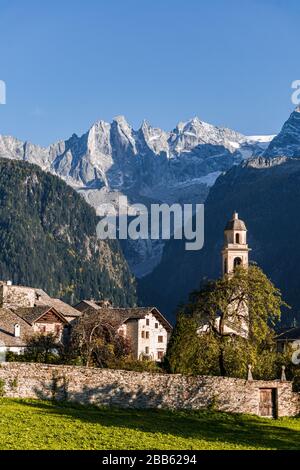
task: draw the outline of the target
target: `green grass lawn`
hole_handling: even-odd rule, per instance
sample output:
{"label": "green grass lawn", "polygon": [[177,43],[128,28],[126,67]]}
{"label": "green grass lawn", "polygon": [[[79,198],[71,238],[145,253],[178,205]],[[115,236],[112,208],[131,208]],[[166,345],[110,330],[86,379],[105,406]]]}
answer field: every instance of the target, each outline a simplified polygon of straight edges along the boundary
{"label": "green grass lawn", "polygon": [[244,415],[234,415],[209,411],[185,411],[175,412],[159,410],[151,411],[104,409],[66,404],[57,404],[32,400],[17,400],[2,398],[0,402],[0,449],[113,449],[162,449],[178,450],[215,449],[300,449],[300,418],[273,420]]}

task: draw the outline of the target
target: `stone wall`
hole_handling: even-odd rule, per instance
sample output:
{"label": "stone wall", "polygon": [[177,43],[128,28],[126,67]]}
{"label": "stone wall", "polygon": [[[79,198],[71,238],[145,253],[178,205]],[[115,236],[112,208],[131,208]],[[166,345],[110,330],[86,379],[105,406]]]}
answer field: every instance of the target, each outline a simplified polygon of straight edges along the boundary
{"label": "stone wall", "polygon": [[99,405],[104,405],[120,407],[146,408],[199,409],[213,406],[221,411],[259,414],[259,397],[261,388],[276,388],[278,397],[278,416],[293,416],[300,412],[299,395],[293,392],[291,382],[269,381],[248,381],[239,379],[216,377],[190,377],[186,376],[131,372],[126,371],[67,366],[55,366],[36,364],[14,363],[3,363],[0,368],[0,388],[6,397],[68,400],[86,404],[91,403]]}

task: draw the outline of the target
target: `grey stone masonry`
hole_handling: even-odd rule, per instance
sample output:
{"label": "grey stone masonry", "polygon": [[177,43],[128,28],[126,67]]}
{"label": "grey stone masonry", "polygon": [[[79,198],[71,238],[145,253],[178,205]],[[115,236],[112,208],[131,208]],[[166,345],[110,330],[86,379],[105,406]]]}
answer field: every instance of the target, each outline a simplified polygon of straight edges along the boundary
{"label": "grey stone masonry", "polygon": [[69,366],[58,366],[38,364],[16,363],[2,363],[0,367],[0,377],[1,387],[6,397],[66,400],[86,404],[93,404],[120,407],[144,408],[197,409],[213,407],[221,411],[260,415],[260,389],[274,389],[277,397],[277,416],[294,416],[300,412],[300,405],[299,394],[292,391],[292,382],[246,380],[230,378],[206,376],[190,376],[147,373]]}

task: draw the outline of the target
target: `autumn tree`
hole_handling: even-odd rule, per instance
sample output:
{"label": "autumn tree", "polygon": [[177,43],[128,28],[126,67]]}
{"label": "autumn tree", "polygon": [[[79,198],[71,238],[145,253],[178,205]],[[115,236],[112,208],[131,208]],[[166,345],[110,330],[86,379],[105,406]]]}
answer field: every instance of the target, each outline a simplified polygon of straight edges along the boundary
{"label": "autumn tree", "polygon": [[[241,266],[237,267],[234,273],[226,275],[219,279],[207,283],[198,291],[191,293],[190,302],[183,308],[169,346],[166,360],[171,372],[215,373],[223,375],[245,376],[248,364],[252,364],[259,376],[268,378],[275,374],[276,364],[278,357],[275,350],[274,331],[274,325],[280,320],[282,308],[287,306],[282,299],[280,292],[266,276],[260,268],[255,265],[250,265],[247,269]],[[190,365],[186,365],[187,357]]]}
{"label": "autumn tree", "polygon": [[114,360],[129,356],[131,352],[131,343],[118,332],[118,323],[111,318],[93,310],[89,310],[82,314],[73,327],[71,335],[70,344],[71,354],[80,356],[86,366],[94,365],[101,368],[108,367],[110,362]]}

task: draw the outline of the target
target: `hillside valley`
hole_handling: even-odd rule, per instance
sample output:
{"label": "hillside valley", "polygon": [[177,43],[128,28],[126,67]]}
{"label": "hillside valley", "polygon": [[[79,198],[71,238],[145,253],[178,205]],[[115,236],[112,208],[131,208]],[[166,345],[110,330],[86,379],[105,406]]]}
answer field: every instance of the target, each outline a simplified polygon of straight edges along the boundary
{"label": "hillside valley", "polygon": [[96,227],[98,220],[95,211],[78,193],[59,178],[43,171],[37,166],[21,161],[0,159],[0,280],[10,280],[14,283],[44,289],[50,295],[72,303],[85,298],[110,298],[115,305],[127,306],[135,304],[135,283],[117,241],[99,241],[96,237]]}

